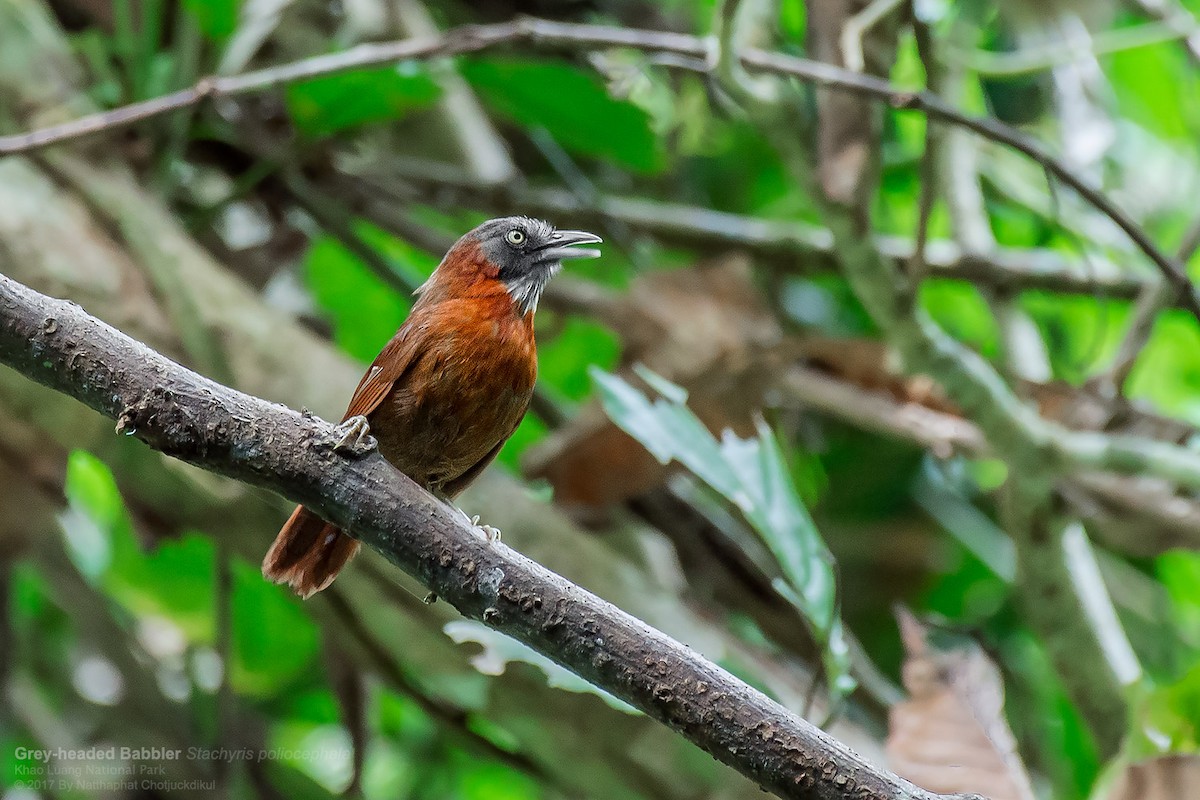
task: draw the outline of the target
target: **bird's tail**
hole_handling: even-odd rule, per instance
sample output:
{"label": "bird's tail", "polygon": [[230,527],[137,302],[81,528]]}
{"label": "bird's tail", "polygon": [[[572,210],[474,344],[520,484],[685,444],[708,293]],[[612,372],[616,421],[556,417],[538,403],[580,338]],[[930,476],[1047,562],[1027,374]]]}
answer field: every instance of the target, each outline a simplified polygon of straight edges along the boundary
{"label": "bird's tail", "polygon": [[298,506],[280,531],[264,559],[261,572],[269,581],[290,585],[301,598],[307,598],[329,586],[341,570],[359,549],[359,543],[302,506]]}

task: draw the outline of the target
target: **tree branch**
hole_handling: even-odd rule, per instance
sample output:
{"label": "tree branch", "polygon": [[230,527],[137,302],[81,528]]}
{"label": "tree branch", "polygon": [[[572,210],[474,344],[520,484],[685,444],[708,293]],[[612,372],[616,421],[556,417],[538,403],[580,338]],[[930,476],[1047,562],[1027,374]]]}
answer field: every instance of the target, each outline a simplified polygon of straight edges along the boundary
{"label": "tree branch", "polygon": [[47,297],[0,275],[0,361],[118,421],[118,432],[133,435],[164,453],[236,479],[276,491],[315,510],[352,533],[433,590],[463,613],[523,642],[660,721],[780,797],[828,800],[889,798],[895,800],[932,800],[937,796],[866,763],[851,750],[677,642],[501,544],[486,542],[454,511],[424,492],[375,453],[353,462],[333,453],[334,428],[324,421],[226,388],[186,369],[88,315],[76,304]]}
{"label": "tree branch", "polygon": [[[791,220],[775,220],[638,197],[605,194],[588,203],[570,191],[549,187],[502,186],[483,190],[469,184],[465,175],[420,176],[395,170],[359,175],[357,166],[354,174],[335,178],[332,190],[353,203],[357,212],[411,240],[413,225],[398,211],[394,199],[406,204],[418,198],[499,213],[554,213],[555,219],[567,223],[605,217],[670,242],[696,247],[701,245],[747,249],[785,269],[808,272],[820,268],[806,264],[797,270],[797,258],[826,260],[834,255],[834,240],[828,228]],[[1088,265],[1048,249],[997,247],[985,253],[962,247],[948,239],[930,239],[925,250],[925,268],[930,277],[955,279],[1006,291],[1038,290],[1126,299],[1138,298],[1146,287],[1160,282],[1155,274],[1131,271],[1109,261],[1093,259]],[[910,261],[914,252],[914,240],[892,235],[876,235],[873,240],[881,253],[901,264]]]}
{"label": "tree branch", "polygon": [[[431,58],[478,52],[518,44],[544,49],[591,50],[622,47],[686,57],[673,62],[676,67],[705,69],[711,45],[702,39],[684,34],[554,22],[537,19],[520,19],[513,22],[456,28],[440,35],[380,44],[365,44],[343,51],[233,76],[204,78],[188,89],[31,132],[0,137],[0,156],[29,152],[50,145],[126,126],[211,99],[259,92],[306,79],[405,60]],[[1012,148],[1029,157],[1114,222],[1155,265],[1185,308],[1200,320],[1200,297],[1180,264],[1156,246],[1144,230],[1109,199],[1033,139],[996,119],[965,114],[931,93],[901,89],[882,79],[785,54],[746,48],[740,52],[742,66],[761,72],[794,78],[817,85],[882,100],[894,108],[918,111]]]}
{"label": "tree branch", "polygon": [[[1105,545],[1122,553],[1144,557],[1158,555],[1172,548],[1200,549],[1200,501],[1176,494],[1174,486],[1141,477],[1120,476],[1105,472],[1079,472],[1064,480],[1068,498],[1091,526],[1100,532]],[[942,460],[958,454],[976,458],[996,455],[978,426],[968,420],[870,390],[811,368],[794,366],[782,376],[780,388],[791,401],[866,431],[903,440],[929,451]]]}

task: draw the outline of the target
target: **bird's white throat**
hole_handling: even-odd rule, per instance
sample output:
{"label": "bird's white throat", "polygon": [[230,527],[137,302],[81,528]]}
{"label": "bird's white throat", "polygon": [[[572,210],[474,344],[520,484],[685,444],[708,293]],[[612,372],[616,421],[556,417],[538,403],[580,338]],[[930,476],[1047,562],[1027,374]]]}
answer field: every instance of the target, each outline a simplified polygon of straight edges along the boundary
{"label": "bird's white throat", "polygon": [[522,315],[535,311],[543,291],[548,283],[562,268],[561,263],[551,264],[548,268],[533,270],[512,280],[506,282],[506,289],[520,309]]}

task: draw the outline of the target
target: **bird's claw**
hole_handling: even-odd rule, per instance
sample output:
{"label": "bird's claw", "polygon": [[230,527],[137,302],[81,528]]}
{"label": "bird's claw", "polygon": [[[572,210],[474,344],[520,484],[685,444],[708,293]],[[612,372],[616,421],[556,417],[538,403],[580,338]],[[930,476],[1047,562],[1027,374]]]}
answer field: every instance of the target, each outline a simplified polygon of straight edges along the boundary
{"label": "bird's claw", "polygon": [[500,541],[501,537],[501,532],[499,529],[489,525],[479,523],[480,515],[467,516],[465,512],[462,512],[464,517],[467,517],[469,522],[473,529],[482,533],[488,543],[494,543]]}
{"label": "bird's claw", "polygon": [[370,429],[367,419],[361,415],[356,415],[345,420],[334,429],[338,438],[334,441],[333,448],[335,452],[345,455],[359,457],[366,455],[377,448],[378,442],[370,433]]}
{"label": "bird's claw", "polygon": [[488,543],[494,543],[500,541],[501,537],[501,531],[494,527],[486,524],[480,525],[480,515],[469,515],[459,507],[452,506],[467,522],[474,530],[482,534]]}

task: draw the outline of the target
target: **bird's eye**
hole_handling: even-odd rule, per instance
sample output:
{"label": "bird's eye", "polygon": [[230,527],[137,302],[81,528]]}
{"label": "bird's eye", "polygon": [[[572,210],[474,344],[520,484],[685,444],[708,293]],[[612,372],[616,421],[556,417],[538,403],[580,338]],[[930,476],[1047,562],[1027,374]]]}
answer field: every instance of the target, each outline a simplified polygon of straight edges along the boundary
{"label": "bird's eye", "polygon": [[519,229],[512,229],[507,233],[506,238],[507,242],[513,245],[520,245],[524,243],[526,239],[525,233]]}

